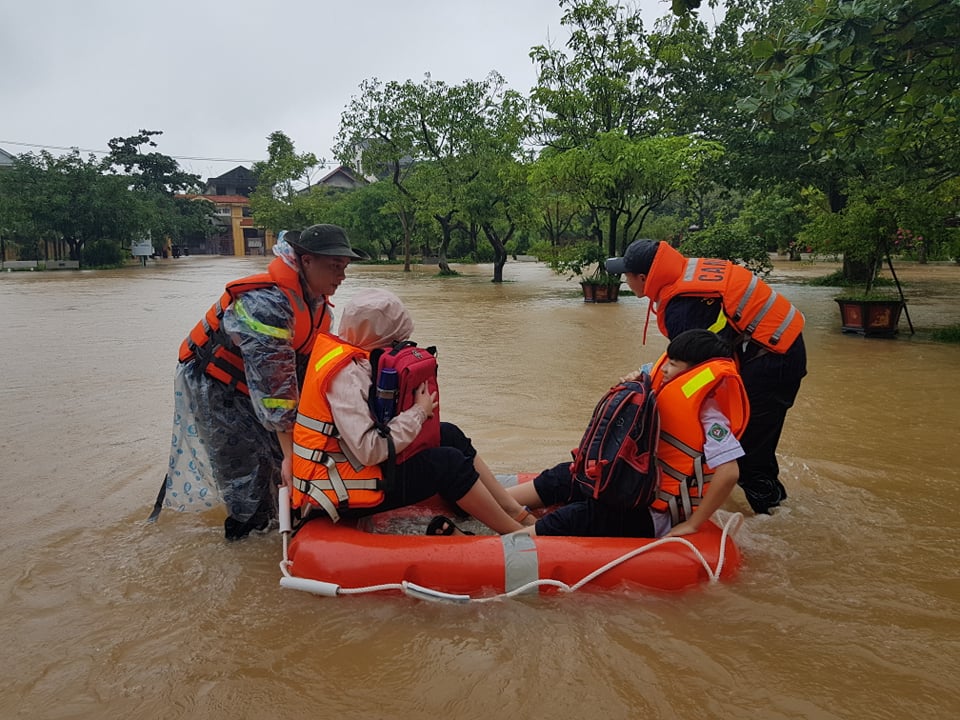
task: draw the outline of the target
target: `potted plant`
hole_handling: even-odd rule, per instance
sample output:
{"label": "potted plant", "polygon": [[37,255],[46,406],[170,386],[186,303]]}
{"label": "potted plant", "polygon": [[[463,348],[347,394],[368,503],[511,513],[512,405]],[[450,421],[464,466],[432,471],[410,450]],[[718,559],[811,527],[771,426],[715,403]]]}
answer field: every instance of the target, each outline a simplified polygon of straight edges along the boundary
{"label": "potted plant", "polygon": [[[890,251],[890,239],[896,228],[894,213],[881,201],[861,195],[851,198],[841,212],[814,211],[812,220],[800,234],[801,238],[809,243],[818,251],[839,254],[843,259],[843,269],[837,280],[849,288],[835,298],[841,314],[841,332],[855,333],[868,337],[894,337],[898,332],[898,324],[902,313],[910,323],[903,292],[893,266]],[[888,266],[896,288],[895,292],[874,289],[878,273],[885,260]]]}
{"label": "potted plant", "polygon": [[898,326],[901,314],[905,310],[906,304],[902,297],[886,294],[873,292],[869,293],[837,296],[835,300],[838,304],[841,316],[841,330],[845,333],[855,333],[868,337],[894,337],[898,332]]}
{"label": "potted plant", "polygon": [[621,279],[606,272],[604,264],[606,256],[602,248],[597,242],[582,241],[559,248],[551,248],[545,252],[547,264],[557,273],[567,275],[569,279],[578,278],[582,289],[584,302],[609,303],[618,301]]}
{"label": "potted plant", "polygon": [[[862,291],[844,293],[834,298],[839,307],[841,318],[841,331],[845,333],[854,333],[869,337],[894,337],[898,332],[898,326],[901,314],[906,315],[912,334],[913,327],[906,309],[906,301],[894,268],[888,246],[885,239],[881,239],[878,244],[875,269],[864,284]],[[884,259],[885,259],[897,290],[876,290],[875,283],[877,274]]]}

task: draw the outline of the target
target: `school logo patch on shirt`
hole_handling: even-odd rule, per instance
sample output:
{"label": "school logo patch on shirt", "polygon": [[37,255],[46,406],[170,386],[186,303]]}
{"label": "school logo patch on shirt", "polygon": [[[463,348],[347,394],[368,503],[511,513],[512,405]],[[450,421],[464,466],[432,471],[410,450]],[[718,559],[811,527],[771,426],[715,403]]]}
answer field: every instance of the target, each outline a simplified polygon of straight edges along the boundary
{"label": "school logo patch on shirt", "polygon": [[723,440],[729,433],[729,429],[718,423],[712,424],[708,430],[708,435],[716,441],[719,442]]}

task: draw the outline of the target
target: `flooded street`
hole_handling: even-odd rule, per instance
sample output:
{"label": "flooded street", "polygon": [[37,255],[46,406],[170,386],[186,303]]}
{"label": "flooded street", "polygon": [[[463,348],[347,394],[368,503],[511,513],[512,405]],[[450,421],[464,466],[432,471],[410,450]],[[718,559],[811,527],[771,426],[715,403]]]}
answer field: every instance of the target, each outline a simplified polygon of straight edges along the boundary
{"label": "flooded street", "polygon": [[[960,347],[909,335],[905,317],[898,340],[876,340],[841,334],[834,289],[798,285],[800,276],[829,272],[823,265],[781,263],[770,281],[805,313],[809,370],[780,442],[782,479],[791,497],[774,516],[755,517],[738,489],[721,512],[746,516],[737,538],[745,561],[735,581],[679,595],[582,592],[465,606],[437,605],[396,596],[322,598],[279,588],[281,544],[276,532],[228,545],[223,539],[223,514],[162,514],[157,524],[145,523],[166,467],[172,416],[172,378],[180,341],[231,279],[262,270],[267,258],[191,257],[114,271],[0,274],[0,487],[6,500],[0,507],[0,719],[200,718],[484,719],[506,717],[791,719],[956,718],[960,712],[960,520],[953,504],[960,471],[949,453],[957,444],[960,415]],[[494,471],[538,470],[570,457],[596,401],[618,376],[659,356],[666,344],[652,319],[646,345],[641,343],[648,301],[627,296],[615,305],[585,305],[576,286],[535,263],[509,263],[503,285],[491,284],[491,266],[462,266],[463,278],[436,278],[432,267],[405,274],[396,266],[353,267],[334,300],[339,305],[366,286],[388,287],[409,304],[420,345],[438,345],[443,418],[461,425]],[[902,280],[929,278],[908,288],[910,318],[919,330],[960,322],[960,266],[945,265],[899,272]]]}

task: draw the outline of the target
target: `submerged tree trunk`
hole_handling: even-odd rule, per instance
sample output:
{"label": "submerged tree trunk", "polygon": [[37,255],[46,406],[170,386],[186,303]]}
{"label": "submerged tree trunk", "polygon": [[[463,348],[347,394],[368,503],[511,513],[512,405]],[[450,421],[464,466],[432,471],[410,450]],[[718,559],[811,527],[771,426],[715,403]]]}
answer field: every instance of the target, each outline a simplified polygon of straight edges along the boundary
{"label": "submerged tree trunk", "polygon": [[507,252],[505,246],[511,238],[515,230],[515,224],[511,222],[508,232],[501,239],[493,226],[485,223],[482,227],[485,234],[494,250],[494,273],[492,282],[497,283],[503,283],[503,269],[507,260]]}
{"label": "submerged tree trunk", "polygon": [[398,215],[403,231],[404,267],[405,272],[411,272],[411,247],[412,221],[407,212],[401,210]]}
{"label": "submerged tree trunk", "polygon": [[444,216],[434,215],[435,218],[441,226],[442,234],[441,242],[438,248],[438,264],[441,274],[454,274],[450,268],[447,259],[447,251],[451,242],[452,228],[452,218],[453,214],[452,212]]}
{"label": "submerged tree trunk", "polygon": [[[844,254],[842,269],[843,279],[849,282],[864,285],[869,290],[877,274],[881,258],[879,247],[874,257],[866,259],[848,257]],[[848,197],[839,190],[835,182],[831,180],[828,184],[826,194],[831,212],[836,213],[842,212],[847,207]]]}
{"label": "submerged tree trunk", "polygon": [[842,271],[844,279],[849,281],[869,286],[872,283],[876,276],[878,264],[876,260],[870,261],[857,260],[844,257]]}
{"label": "submerged tree trunk", "polygon": [[607,257],[613,257],[622,254],[618,251],[617,244],[617,231],[619,220],[620,211],[612,210],[608,210],[608,220]]}

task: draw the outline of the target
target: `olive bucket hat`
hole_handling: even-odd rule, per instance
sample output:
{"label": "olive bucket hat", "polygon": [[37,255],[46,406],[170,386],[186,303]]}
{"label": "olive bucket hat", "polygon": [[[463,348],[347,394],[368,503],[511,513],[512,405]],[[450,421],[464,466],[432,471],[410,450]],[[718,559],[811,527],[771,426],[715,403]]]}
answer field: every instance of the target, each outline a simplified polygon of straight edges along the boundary
{"label": "olive bucket hat", "polygon": [[301,231],[298,237],[291,233],[287,236],[288,241],[298,252],[316,255],[349,257],[356,259],[369,259],[366,253],[356,251],[352,248],[346,233],[343,228],[332,224],[315,224]]}

